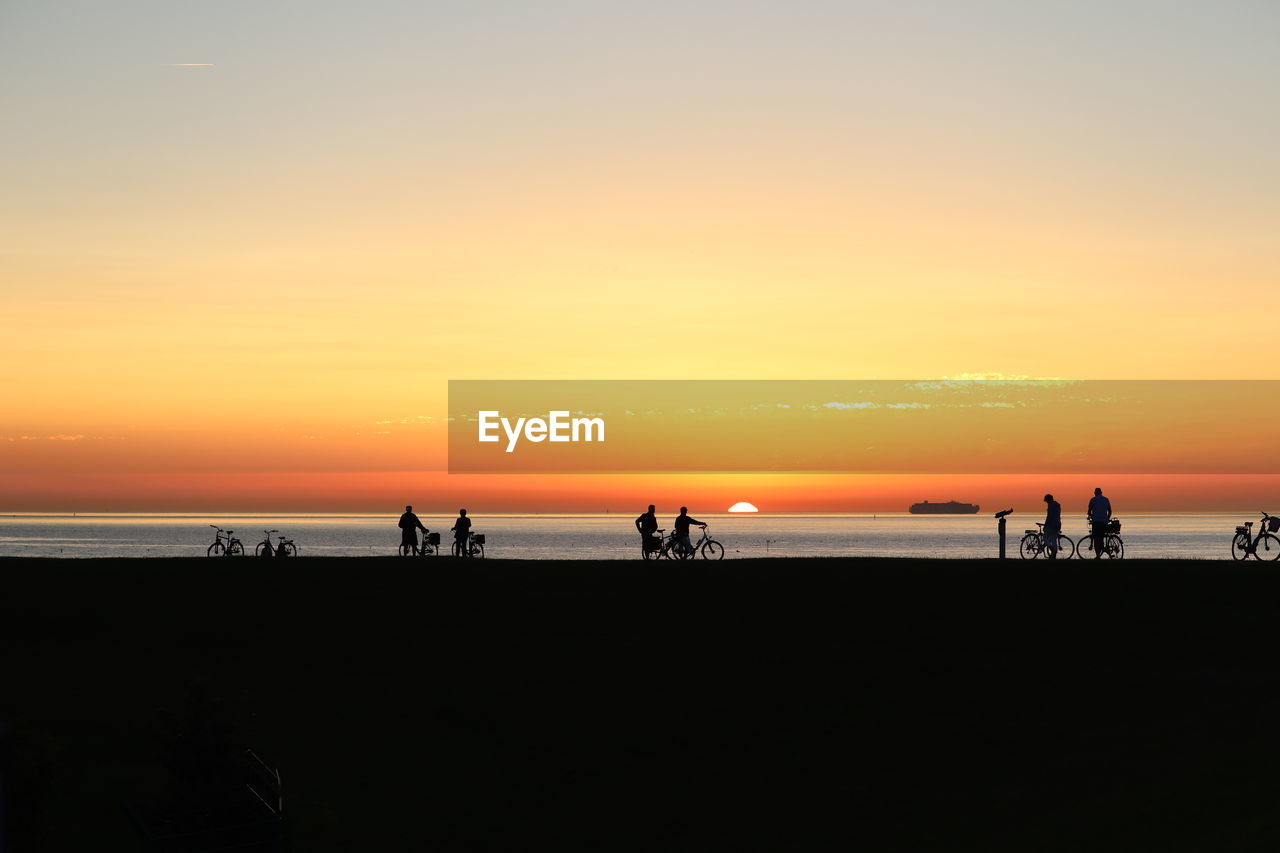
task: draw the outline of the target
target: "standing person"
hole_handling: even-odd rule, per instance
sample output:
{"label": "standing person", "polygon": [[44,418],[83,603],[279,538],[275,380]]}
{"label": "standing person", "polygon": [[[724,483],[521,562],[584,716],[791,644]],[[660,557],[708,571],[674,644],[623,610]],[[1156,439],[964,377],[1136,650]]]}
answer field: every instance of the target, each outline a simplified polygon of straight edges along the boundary
{"label": "standing person", "polygon": [[1052,494],[1045,494],[1044,499],[1047,506],[1046,516],[1043,530],[1044,546],[1049,559],[1056,559],[1061,531],[1061,504],[1054,499]]}
{"label": "standing person", "polygon": [[1109,499],[1102,494],[1101,488],[1095,488],[1093,498],[1089,501],[1087,517],[1091,527],[1091,536],[1094,560],[1100,558],[1105,547],[1107,528],[1112,516],[1112,508]]}
{"label": "standing person", "polygon": [[687,507],[682,506],[679,513],[674,522],[674,528],[677,538],[677,544],[683,555],[688,555],[693,549],[689,536],[690,525],[696,525],[704,529],[707,525],[687,515]]}
{"label": "standing person", "polygon": [[636,518],[635,525],[642,538],[642,549],[646,552],[657,549],[661,545],[653,538],[657,530],[656,507],[651,504],[647,511]]}
{"label": "standing person", "polygon": [[419,545],[416,532],[421,529],[425,535],[428,532],[414,512],[412,505],[406,505],[405,511],[399,519],[398,526],[402,532],[402,547],[408,546],[412,555],[419,555]]}
{"label": "standing person", "polygon": [[460,556],[469,556],[468,540],[472,522],[468,516],[466,509],[460,509],[458,518],[451,529],[455,535],[454,554]]}

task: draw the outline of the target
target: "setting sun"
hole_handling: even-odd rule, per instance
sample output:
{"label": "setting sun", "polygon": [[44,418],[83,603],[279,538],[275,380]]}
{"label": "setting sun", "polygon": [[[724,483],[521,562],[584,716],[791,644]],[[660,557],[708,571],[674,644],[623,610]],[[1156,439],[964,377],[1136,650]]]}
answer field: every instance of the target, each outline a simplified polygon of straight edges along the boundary
{"label": "setting sun", "polygon": [[734,513],[755,513],[759,511],[757,507],[748,502],[742,501],[735,504],[728,508],[727,512]]}

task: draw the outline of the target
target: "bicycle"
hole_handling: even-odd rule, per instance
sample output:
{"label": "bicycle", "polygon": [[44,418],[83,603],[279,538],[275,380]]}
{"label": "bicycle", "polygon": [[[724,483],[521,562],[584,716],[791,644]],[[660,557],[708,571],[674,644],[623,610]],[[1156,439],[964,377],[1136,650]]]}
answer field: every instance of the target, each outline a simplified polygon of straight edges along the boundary
{"label": "bicycle", "polygon": [[671,536],[666,556],[671,559],[688,560],[700,555],[703,559],[716,560],[724,559],[724,548],[722,544],[708,536],[707,525],[701,525],[701,538],[697,542],[691,543],[691,548],[687,550],[681,546],[675,533]]}
{"label": "bicycle", "polygon": [[641,548],[643,560],[655,560],[664,558],[666,556],[665,552],[666,539],[663,537],[664,529],[658,529],[649,534],[642,534],[642,539]]}
{"label": "bicycle", "polygon": [[647,560],[674,559],[672,553],[675,542],[675,533],[664,537],[665,529],[656,529],[654,535],[648,536],[642,543],[642,559]]}
{"label": "bicycle", "polygon": [[1280,537],[1273,535],[1280,530],[1280,517],[1270,515],[1263,511],[1258,533],[1256,537],[1251,539],[1250,535],[1253,522],[1247,522],[1241,526],[1237,526],[1232,542],[1232,557],[1237,561],[1246,559],[1251,555],[1261,561],[1274,561],[1280,558]]}
{"label": "bicycle", "polygon": [[[1044,531],[1044,523],[1037,523],[1037,530],[1025,530],[1020,545],[1020,558],[1025,559],[1035,559],[1043,555],[1048,556],[1048,550],[1045,544]],[[1076,543],[1069,537],[1058,533],[1056,558],[1069,559],[1076,553]]]}
{"label": "bicycle", "polygon": [[216,525],[208,525],[216,530],[215,541],[207,548],[207,557],[230,556],[241,556],[245,553],[242,541],[233,536],[234,530],[224,530]]}
{"label": "bicycle", "polygon": [[[1099,556],[1114,559],[1123,559],[1125,550],[1123,541],[1119,535],[1121,528],[1121,522],[1117,519],[1111,519],[1106,524],[1105,532],[1103,536],[1103,550]],[[1094,559],[1094,549],[1092,532],[1081,538],[1077,551],[1077,556],[1082,559]]]}
{"label": "bicycle", "polygon": [[[416,556],[428,556],[438,555],[440,551],[441,535],[437,532],[424,532],[424,536],[421,545],[417,548]],[[399,546],[399,556],[415,556],[414,548],[406,543]]]}
{"label": "bicycle", "polygon": [[273,546],[271,539],[271,534],[278,534],[277,530],[264,531],[265,535],[265,540],[257,545],[255,551],[255,557],[292,557],[297,555],[297,548],[293,540],[280,536],[278,546]]}
{"label": "bicycle", "polygon": [[466,542],[465,547],[461,540],[455,539],[453,546],[453,556],[458,557],[475,557],[484,558],[485,534],[469,533]]}

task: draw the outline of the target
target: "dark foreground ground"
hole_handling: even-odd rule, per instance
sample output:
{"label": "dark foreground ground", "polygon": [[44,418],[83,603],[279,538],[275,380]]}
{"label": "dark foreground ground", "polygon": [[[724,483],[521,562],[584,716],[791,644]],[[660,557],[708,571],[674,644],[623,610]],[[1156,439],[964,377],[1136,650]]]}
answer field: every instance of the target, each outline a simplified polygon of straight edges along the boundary
{"label": "dark foreground ground", "polygon": [[409,562],[389,558],[218,562],[203,560],[0,561],[0,719],[10,727],[10,849],[35,851],[140,849],[127,807],[168,802],[184,776],[248,747],[282,770],[287,850],[297,851],[462,850],[722,851],[741,850],[1273,850],[1280,842],[1280,567],[1253,564],[1128,561],[1120,564],[855,560],[731,560],[708,566],[578,562]]}

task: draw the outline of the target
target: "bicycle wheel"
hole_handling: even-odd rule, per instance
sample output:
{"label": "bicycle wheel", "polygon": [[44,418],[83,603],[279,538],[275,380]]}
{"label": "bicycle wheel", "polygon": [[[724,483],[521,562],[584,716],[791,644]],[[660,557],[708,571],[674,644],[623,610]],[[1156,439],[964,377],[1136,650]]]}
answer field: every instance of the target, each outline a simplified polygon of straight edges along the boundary
{"label": "bicycle wheel", "polygon": [[[1093,535],[1083,535],[1075,546],[1075,556],[1083,560],[1093,560]],[[1102,543],[1102,552],[1099,556],[1108,558],[1118,556],[1111,552],[1111,539],[1115,539],[1114,535],[1109,535]],[[1120,545],[1120,556],[1124,556],[1124,543]]]}
{"label": "bicycle wheel", "polygon": [[285,551],[285,555],[289,557],[297,557],[297,549],[295,543],[289,542],[282,545]]}
{"label": "bicycle wheel", "polygon": [[701,554],[702,558],[710,560],[721,560],[724,556],[724,548],[717,540],[709,540],[701,547]]}
{"label": "bicycle wheel", "polygon": [[1241,533],[1237,533],[1233,539],[1231,547],[1233,559],[1238,561],[1246,559],[1250,556],[1250,541],[1248,535]]}
{"label": "bicycle wheel", "polygon": [[407,544],[401,544],[398,548],[398,555],[402,557],[413,556],[413,548]]}
{"label": "bicycle wheel", "polygon": [[1040,556],[1042,549],[1040,545],[1040,538],[1035,534],[1026,534],[1021,541],[1019,550],[1021,559],[1034,559]]}
{"label": "bicycle wheel", "polygon": [[651,548],[642,542],[642,559],[646,561],[660,559],[661,555],[658,549]]}
{"label": "bicycle wheel", "polygon": [[1254,555],[1259,561],[1276,561],[1280,556],[1280,537],[1267,533],[1260,538],[1255,546]]}
{"label": "bicycle wheel", "polygon": [[1070,559],[1074,557],[1076,552],[1076,543],[1069,537],[1060,534],[1058,538],[1058,550],[1056,556],[1057,559]]}
{"label": "bicycle wheel", "polygon": [[1123,559],[1124,555],[1124,544],[1120,537],[1115,535],[1108,535],[1106,541],[1104,556],[1110,557],[1114,559]]}
{"label": "bicycle wheel", "polygon": [[255,556],[260,558],[266,556],[274,556],[274,552],[264,554],[264,551],[270,551],[270,546],[265,543],[259,543],[255,550]]}
{"label": "bicycle wheel", "polygon": [[478,544],[473,546],[471,553],[471,557],[484,558],[484,545]]}
{"label": "bicycle wheel", "polygon": [[227,556],[244,556],[244,551],[243,544],[238,540],[233,540],[228,548]]}
{"label": "bicycle wheel", "polygon": [[222,542],[218,541],[211,545],[207,550],[207,556],[212,557],[223,556],[225,552],[225,548]]}

